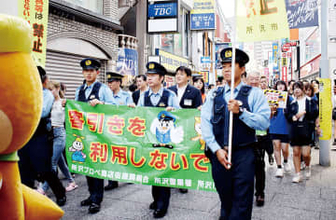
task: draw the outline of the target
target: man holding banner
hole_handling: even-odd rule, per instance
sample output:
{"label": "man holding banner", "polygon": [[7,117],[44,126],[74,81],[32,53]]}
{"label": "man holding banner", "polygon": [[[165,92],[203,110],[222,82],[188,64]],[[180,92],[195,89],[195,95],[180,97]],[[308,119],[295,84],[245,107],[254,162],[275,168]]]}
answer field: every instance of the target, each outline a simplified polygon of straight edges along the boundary
{"label": "man holding banner", "polygon": [[[85,79],[84,84],[79,87],[76,91],[75,100],[78,101],[87,102],[93,107],[99,104],[113,104],[114,102],[111,90],[106,85],[101,83],[96,80],[99,73],[99,69],[101,65],[99,61],[95,59],[88,58],[81,60],[80,64],[83,69],[83,74]],[[104,185],[104,180],[87,176],[86,175],[88,187],[90,194],[89,198],[86,199],[81,202],[81,206],[89,206],[89,213],[96,213],[100,211],[100,205],[103,199]]]}
{"label": "man holding banner", "polygon": [[[155,107],[165,107],[167,111],[169,111],[180,108],[178,102],[176,95],[171,91],[167,89],[163,88],[162,83],[164,79],[164,76],[167,72],[165,68],[161,64],[154,62],[149,62],[146,66],[147,70],[146,75],[149,88],[150,89],[140,95],[138,106]],[[152,189],[152,194],[154,201],[151,203],[149,208],[154,210],[153,217],[156,218],[160,218],[165,216],[169,205],[170,195],[170,187],[154,186],[153,184]]]}
{"label": "man holding banner", "polygon": [[[224,79],[227,81],[226,85],[210,92],[206,101],[202,108],[201,115],[202,136],[212,153],[210,159],[212,166],[212,174],[221,202],[221,214],[220,219],[251,219],[253,200],[255,165],[255,157],[253,147],[256,140],[255,130],[266,130],[269,125],[270,110],[266,99],[262,91],[258,88],[253,88],[242,83],[241,76],[245,71],[245,65],[249,60],[248,56],[243,50],[236,49],[234,72],[234,79],[231,79],[232,48],[226,48],[221,51],[221,55]],[[229,137],[229,114],[231,111],[234,115],[233,120],[233,136]],[[232,162],[228,162],[228,155],[227,148],[230,137],[232,140]],[[234,82],[234,93],[235,99],[230,99],[230,90],[231,82]]]}

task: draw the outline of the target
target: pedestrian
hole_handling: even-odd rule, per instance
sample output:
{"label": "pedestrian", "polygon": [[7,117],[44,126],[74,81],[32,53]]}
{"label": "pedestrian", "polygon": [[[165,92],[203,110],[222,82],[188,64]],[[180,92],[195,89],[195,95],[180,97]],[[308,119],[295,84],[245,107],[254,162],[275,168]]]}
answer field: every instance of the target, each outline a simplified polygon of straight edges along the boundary
{"label": "pedestrian", "polygon": [[[179,104],[176,95],[171,91],[167,89],[163,88],[163,83],[164,77],[167,72],[165,68],[161,64],[154,62],[149,62],[146,66],[147,70],[146,73],[149,89],[145,92],[141,94],[138,104],[138,106],[153,107],[165,107],[167,112],[175,109],[179,109]],[[153,217],[156,218],[160,218],[165,216],[167,212],[169,206],[170,194],[170,187],[152,186],[152,196],[154,201],[150,204],[149,208],[154,210]]]}
{"label": "pedestrian", "polygon": [[205,86],[203,78],[200,76],[201,77],[196,76],[194,77],[193,78],[193,86],[200,90],[202,98],[202,102],[204,103],[206,96],[205,90]]}
{"label": "pedestrian", "polygon": [[[244,220],[251,219],[253,199],[255,168],[255,162],[254,147],[256,140],[255,130],[266,130],[269,125],[270,110],[266,99],[263,93],[260,89],[245,85],[241,80],[241,76],[245,71],[245,65],[249,60],[248,56],[243,50],[236,49],[236,53],[234,69],[234,99],[230,98],[231,82],[231,74],[232,48],[226,48],[221,51],[221,56],[223,68],[223,74],[227,84],[212,91],[208,94],[206,101],[202,106],[201,115],[202,136],[206,143],[211,153],[210,160],[212,167],[212,176],[221,201],[221,206],[220,219],[235,219]],[[228,162],[228,155],[227,148],[229,140],[229,112],[233,113],[232,158],[232,162]]]}
{"label": "pedestrian", "polygon": [[[68,186],[66,187],[66,191],[71,191],[77,188],[79,186],[75,182],[65,162],[63,154],[65,147],[66,134],[64,126],[65,120],[65,113],[64,108],[62,104],[64,96],[63,92],[59,89],[61,89],[60,83],[56,81],[50,81],[48,86],[54,96],[55,100],[52,106],[51,115],[51,125],[53,129],[53,152],[51,162],[53,172],[57,173],[58,164],[62,164],[62,171],[66,178],[69,182]],[[44,182],[43,186],[38,188],[38,192],[45,195],[45,193],[49,188],[48,182]]]}
{"label": "pedestrian", "polygon": [[136,75],[136,80],[137,90],[132,93],[132,97],[135,104],[136,106],[138,103],[138,101],[141,94],[148,90],[147,82],[147,78],[146,75],[138,75],[137,77]]}
{"label": "pedestrian", "polygon": [[[274,148],[274,152],[277,168],[275,174],[276,177],[282,178],[285,172],[291,172],[291,167],[288,162],[289,152],[289,148],[288,123],[285,116],[285,109],[277,106],[276,104],[271,107],[272,115],[269,130],[273,144]],[[283,91],[287,92],[287,86],[285,82],[280,80],[275,83],[274,89],[282,92]],[[286,103],[287,106],[292,100],[292,97],[288,95]],[[283,162],[283,168],[282,165],[281,158],[281,154],[283,154],[284,161]]]}
{"label": "pedestrian", "polygon": [[[120,106],[124,105],[127,106],[133,103],[133,101],[131,95],[127,92],[121,89],[121,87],[123,75],[113,72],[107,72],[106,75],[109,88],[111,89],[114,100],[114,104]],[[110,180],[109,180],[107,185],[104,187],[105,191],[114,189],[118,187],[118,181]]]}
{"label": "pedestrian", "polygon": [[300,172],[301,160],[301,153],[306,166],[306,171],[305,175],[308,180],[311,176],[311,172],[310,159],[311,161],[310,150],[311,150],[309,145],[312,140],[312,134],[314,130],[315,126],[315,121],[318,116],[318,106],[316,100],[310,98],[305,95],[304,90],[304,86],[302,82],[297,82],[293,84],[294,91],[294,95],[295,99],[290,103],[286,116],[290,124],[290,143],[293,148],[293,159],[295,171],[295,174],[292,180],[293,183],[298,183],[302,181],[302,176]]}
{"label": "pedestrian", "polygon": [[[178,99],[178,102],[181,108],[198,108],[203,104],[202,97],[200,90],[189,84],[190,79],[192,74],[190,69],[184,66],[181,66],[176,69],[175,73],[175,77],[176,85],[173,86],[168,88],[176,94]],[[186,189],[180,189],[178,190],[182,193],[186,193],[189,191]]]}
{"label": "pedestrian", "polygon": [[[264,145],[266,147],[265,150],[267,152],[268,156],[268,160],[270,165],[272,166],[274,163],[274,159],[273,152],[274,154],[273,146],[269,132],[269,129],[267,129],[267,133],[265,137],[264,138],[271,141],[271,144],[266,146]],[[260,89],[264,90],[269,89],[268,82],[268,80],[266,76],[261,76],[260,79]]]}
{"label": "pedestrian", "polygon": [[[271,140],[267,130],[256,130],[257,140],[254,150],[256,159],[255,164],[255,187],[256,191],[255,193],[256,201],[256,205],[258,206],[262,206],[264,205],[265,197],[265,193],[264,193],[266,181],[265,163],[264,159],[265,155],[265,150],[271,148],[273,148]],[[256,71],[252,72],[247,74],[247,84],[253,87],[259,88],[261,86],[260,84],[261,76],[260,78],[260,73]]]}
{"label": "pedestrian", "polygon": [[[75,95],[75,100],[89,103],[93,107],[100,104],[113,104],[114,102],[112,92],[107,85],[103,84],[96,79],[99,74],[99,68],[102,66],[98,60],[90,58],[86,58],[81,61],[80,64],[83,70],[83,74],[85,79],[83,84],[77,88]],[[92,214],[96,213],[100,211],[101,203],[103,199],[104,185],[104,180],[87,176],[86,177],[89,191],[90,195],[86,200],[81,201],[81,206],[89,206],[88,211]]]}
{"label": "pedestrian", "polygon": [[38,66],[38,70],[40,75],[43,88],[43,105],[41,117],[39,124],[34,134],[27,144],[23,148],[18,151],[19,159],[19,167],[22,183],[31,188],[35,188],[35,180],[42,182],[47,181],[56,198],[56,203],[61,206],[65,205],[66,201],[65,189],[57,176],[56,172],[53,172],[51,164],[52,154],[52,129],[50,121],[50,115],[54,99],[52,93],[48,90],[47,86],[49,82],[49,79],[43,67]]}

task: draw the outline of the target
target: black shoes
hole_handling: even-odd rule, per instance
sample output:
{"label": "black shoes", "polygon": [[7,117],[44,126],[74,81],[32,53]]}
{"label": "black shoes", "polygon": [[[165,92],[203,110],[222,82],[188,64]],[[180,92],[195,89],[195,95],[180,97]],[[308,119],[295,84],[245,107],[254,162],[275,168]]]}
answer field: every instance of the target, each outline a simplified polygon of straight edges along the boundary
{"label": "black shoes", "polygon": [[155,202],[152,202],[149,207],[149,209],[153,210],[157,209],[157,206]]}
{"label": "black shoes", "polygon": [[184,194],[187,193],[188,193],[188,189],[179,189],[180,193]]}
{"label": "black shoes", "polygon": [[100,204],[94,203],[93,204],[93,201],[89,207],[88,212],[89,210],[89,213],[93,214],[99,212],[100,210],[100,206],[101,208]]}
{"label": "black shoes", "polygon": [[60,207],[65,205],[66,201],[66,196],[65,195],[61,198],[56,199],[56,202],[59,207],[60,205]]}
{"label": "black shoes", "polygon": [[258,207],[262,207],[264,204],[264,196],[260,195],[256,196],[256,204]]}
{"label": "black shoes", "polygon": [[274,159],[273,154],[268,156],[269,158],[269,163],[271,167],[274,163]]}
{"label": "black shoes", "polygon": [[153,214],[153,217],[156,218],[161,218],[165,216],[167,212],[167,210],[160,209],[156,209]]}
{"label": "black shoes", "polygon": [[86,199],[82,201],[81,201],[80,205],[83,206],[87,206],[91,205],[92,201],[88,198],[89,199]]}
{"label": "black shoes", "polygon": [[105,191],[111,190],[117,188],[118,186],[118,182],[116,181],[109,182],[111,181],[109,181],[108,185],[104,187]]}

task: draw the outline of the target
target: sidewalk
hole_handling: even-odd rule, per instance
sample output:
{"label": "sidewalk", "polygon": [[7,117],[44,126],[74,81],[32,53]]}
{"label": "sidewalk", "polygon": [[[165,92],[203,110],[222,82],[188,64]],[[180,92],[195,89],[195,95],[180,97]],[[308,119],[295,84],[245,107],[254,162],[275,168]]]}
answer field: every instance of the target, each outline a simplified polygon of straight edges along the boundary
{"label": "sidewalk", "polygon": [[[271,167],[267,164],[265,206],[260,208],[254,205],[252,219],[259,220],[296,219],[311,220],[336,220],[336,162],[336,151],[331,151],[331,166],[326,168],[318,165],[319,150],[312,149],[312,175],[309,181],[304,180],[301,184],[292,184],[292,174],[287,174],[281,179],[274,177],[276,166]],[[87,185],[85,177],[76,175],[76,181],[79,186],[79,188],[67,194],[67,204],[62,208],[65,212],[63,219],[100,219],[104,220],[115,219],[152,219],[152,211],[148,207],[152,201],[151,192],[151,186],[122,183],[119,184],[119,188],[104,193],[104,199],[100,212],[94,215],[88,214],[87,207],[80,207],[80,201],[88,197]],[[219,219],[220,203],[217,193],[189,190],[188,194],[182,194],[176,189],[172,189],[170,205],[167,215],[161,219],[170,220],[190,220]],[[292,165],[291,157],[289,163]]]}

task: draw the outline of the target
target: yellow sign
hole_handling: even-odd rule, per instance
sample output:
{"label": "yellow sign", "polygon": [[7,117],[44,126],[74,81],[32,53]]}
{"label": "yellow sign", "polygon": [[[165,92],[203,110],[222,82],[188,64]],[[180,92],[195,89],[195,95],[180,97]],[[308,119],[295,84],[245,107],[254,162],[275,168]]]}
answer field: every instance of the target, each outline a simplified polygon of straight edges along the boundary
{"label": "yellow sign", "polygon": [[162,50],[157,49],[156,52],[156,54],[160,56],[160,64],[164,66],[167,70],[167,71],[172,72],[174,73],[179,66],[183,66],[188,67],[188,59],[183,58],[170,53],[166,52]]}
{"label": "yellow sign", "polygon": [[48,14],[48,10],[49,0],[18,0],[18,16],[28,21],[31,26],[33,30],[33,43],[32,52],[34,60],[36,64],[45,67],[46,57],[47,36]]}
{"label": "yellow sign", "polygon": [[332,111],[331,90],[331,81],[329,78],[323,79],[320,78],[319,83],[320,87],[319,98],[319,113],[320,127],[321,131],[320,140],[330,140],[332,133]]}
{"label": "yellow sign", "polygon": [[279,39],[284,38],[289,38],[289,28],[288,24],[285,4],[284,0],[278,0],[274,1],[266,0],[239,0],[237,3],[237,19],[238,41],[244,42],[249,41],[263,41]]}

